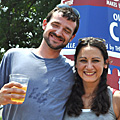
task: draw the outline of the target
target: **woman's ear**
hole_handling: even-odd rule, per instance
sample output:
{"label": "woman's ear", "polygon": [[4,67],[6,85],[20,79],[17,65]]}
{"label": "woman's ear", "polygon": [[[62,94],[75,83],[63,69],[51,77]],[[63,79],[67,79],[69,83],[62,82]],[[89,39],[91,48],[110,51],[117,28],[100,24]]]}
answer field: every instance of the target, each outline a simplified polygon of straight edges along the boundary
{"label": "woman's ear", "polygon": [[104,68],[107,69],[108,67],[109,60],[108,58],[105,62]]}
{"label": "woman's ear", "polygon": [[42,27],[44,31],[46,29],[47,21],[45,18],[43,21]]}
{"label": "woman's ear", "polygon": [[78,66],[77,67],[77,62],[75,65],[76,70]]}
{"label": "woman's ear", "polygon": [[107,69],[108,67],[108,66],[105,62],[104,68]]}

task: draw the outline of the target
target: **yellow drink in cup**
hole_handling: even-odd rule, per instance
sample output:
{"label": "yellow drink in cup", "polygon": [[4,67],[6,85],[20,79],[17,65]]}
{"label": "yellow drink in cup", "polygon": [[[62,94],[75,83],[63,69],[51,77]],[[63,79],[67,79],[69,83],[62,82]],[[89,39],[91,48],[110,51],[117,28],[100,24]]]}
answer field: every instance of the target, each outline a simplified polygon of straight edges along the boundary
{"label": "yellow drink in cup", "polygon": [[[20,99],[15,98],[11,98],[12,101],[19,102],[23,103],[25,99],[26,98],[18,98]],[[27,86],[20,88],[16,87],[12,87],[12,88],[16,88],[21,89],[25,91],[27,91]],[[25,96],[27,95],[25,94],[20,94]],[[12,93],[10,94],[14,94],[16,93]]]}
{"label": "yellow drink in cup", "polygon": [[[20,88],[14,86],[11,88],[16,88],[21,89],[25,91],[27,91],[27,87],[29,80],[29,79],[26,75],[20,74],[11,74],[9,75],[10,79],[10,82],[12,82],[12,81],[20,83],[20,84],[24,87]],[[12,101],[20,102],[23,103],[25,99],[26,98],[15,99],[17,98],[11,98]],[[26,97],[26,94],[22,94],[20,95],[25,95]],[[10,93],[13,94],[18,94],[16,93]]]}

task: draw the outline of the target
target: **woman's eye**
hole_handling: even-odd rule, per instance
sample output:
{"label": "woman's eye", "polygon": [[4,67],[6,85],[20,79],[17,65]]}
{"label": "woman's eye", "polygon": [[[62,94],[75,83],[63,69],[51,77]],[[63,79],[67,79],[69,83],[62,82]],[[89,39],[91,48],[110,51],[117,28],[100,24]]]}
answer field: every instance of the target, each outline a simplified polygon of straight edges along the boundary
{"label": "woman's eye", "polygon": [[88,61],[86,60],[80,60],[80,62],[85,63]]}
{"label": "woman's eye", "polygon": [[93,62],[99,62],[99,60],[93,60]]}

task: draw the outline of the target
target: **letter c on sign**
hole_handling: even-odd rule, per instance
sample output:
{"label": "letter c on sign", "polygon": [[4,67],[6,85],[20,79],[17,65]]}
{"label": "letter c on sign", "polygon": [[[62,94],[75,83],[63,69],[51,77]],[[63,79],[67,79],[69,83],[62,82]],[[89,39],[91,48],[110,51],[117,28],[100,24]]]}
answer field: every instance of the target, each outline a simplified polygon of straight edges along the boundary
{"label": "letter c on sign", "polygon": [[114,27],[118,27],[118,24],[116,22],[112,22],[110,25],[110,32],[111,36],[115,41],[119,41],[119,37],[116,37],[114,33],[114,29],[113,31]]}

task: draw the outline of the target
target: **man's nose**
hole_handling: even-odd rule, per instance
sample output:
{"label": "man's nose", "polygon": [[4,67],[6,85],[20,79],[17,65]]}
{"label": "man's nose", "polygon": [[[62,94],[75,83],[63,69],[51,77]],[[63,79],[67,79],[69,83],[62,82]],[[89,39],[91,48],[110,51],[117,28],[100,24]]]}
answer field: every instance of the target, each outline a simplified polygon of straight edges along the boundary
{"label": "man's nose", "polygon": [[62,34],[62,28],[58,28],[60,29],[57,29],[55,33],[56,33],[57,36],[61,36]]}

